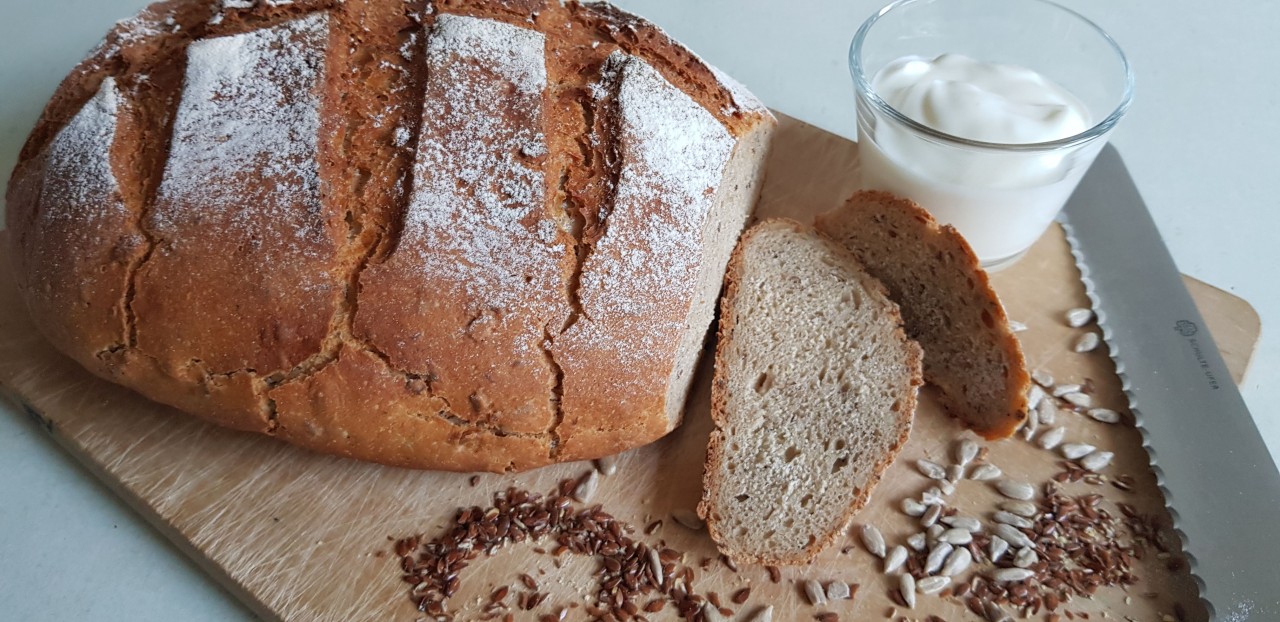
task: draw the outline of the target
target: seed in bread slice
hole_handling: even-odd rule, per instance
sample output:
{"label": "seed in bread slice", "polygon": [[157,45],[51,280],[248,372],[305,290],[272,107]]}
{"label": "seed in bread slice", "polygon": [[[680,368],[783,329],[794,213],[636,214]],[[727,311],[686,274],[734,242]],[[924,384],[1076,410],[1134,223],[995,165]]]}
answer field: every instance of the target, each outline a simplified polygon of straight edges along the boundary
{"label": "seed in bread slice", "polygon": [[818,216],[816,228],[851,249],[868,271],[886,285],[892,298],[900,307],[909,334],[924,348],[924,378],[941,390],[943,406],[976,432],[989,439],[1007,438],[1025,421],[1030,379],[1019,343],[1009,325],[1005,311],[970,246],[952,226],[940,226],[927,211],[912,202],[884,192],[866,190],[855,194],[841,207]]}
{"label": "seed in bread slice", "polygon": [[881,284],[864,271],[851,253],[813,229],[790,220],[766,220],[747,231],[735,251],[726,277],[716,355],[712,414],[715,427],[709,440],[703,499],[698,508],[721,552],[741,563],[796,564],[808,562],[835,538],[856,510],[865,505],[876,482],[907,440],[921,380],[921,349],[906,336],[899,311]]}

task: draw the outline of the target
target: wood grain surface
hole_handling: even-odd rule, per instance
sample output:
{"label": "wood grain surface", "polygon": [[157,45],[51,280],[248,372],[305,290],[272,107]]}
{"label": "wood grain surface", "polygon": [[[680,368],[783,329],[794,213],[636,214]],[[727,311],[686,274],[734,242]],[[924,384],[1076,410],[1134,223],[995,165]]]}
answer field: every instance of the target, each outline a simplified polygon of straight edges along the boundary
{"label": "wood grain surface", "polygon": [[[565,464],[519,475],[471,475],[407,471],[313,454],[268,439],[211,427],[90,375],[54,350],[35,332],[15,293],[6,251],[0,255],[0,387],[91,470],[263,618],[293,620],[417,620],[421,615],[411,606],[389,539],[414,534],[439,535],[461,505],[488,505],[493,494],[512,485],[542,493],[590,468],[586,463]],[[656,533],[635,537],[685,551],[688,564],[717,556],[705,532],[686,529],[669,519],[672,510],[693,508],[699,496],[708,419],[710,369],[703,359],[682,427],[661,441],[621,455],[619,473],[604,478],[592,503],[639,528],[658,518],[668,519]],[[1082,329],[1067,328],[1062,313],[1087,302],[1059,228],[1053,227],[1021,262],[993,277],[1011,317],[1031,327],[1021,335],[1030,365],[1050,372],[1061,382],[1092,381],[1099,404],[1124,411],[1112,364],[1103,351],[1075,354],[1069,346]],[[856,599],[826,605],[843,620],[880,619],[892,609],[886,593],[897,582],[878,573],[878,563],[848,536],[808,566],[783,569],[781,583],[771,584],[763,567],[742,567],[735,573],[714,562],[698,573],[698,592],[717,592],[740,620],[767,603],[777,608],[776,620],[811,619],[818,610],[807,604],[795,581],[811,578],[860,584]],[[841,202],[854,188],[858,151],[853,143],[782,116],[757,216],[787,215],[804,220]],[[461,574],[461,591],[449,602],[459,619],[474,619],[495,587],[516,584],[519,573],[531,573],[550,596],[536,614],[575,604],[568,619],[581,619],[594,588],[595,559],[573,557],[560,567],[525,543],[479,559]],[[911,466],[923,456],[945,463],[957,438],[975,438],[942,414],[926,388],[909,443],[855,522],[879,525],[892,546],[919,528],[897,509],[903,496],[917,496],[931,484]],[[1150,555],[1139,564],[1140,583],[1126,591],[1112,587],[1064,606],[1072,612],[1109,612],[1110,619],[1159,620],[1181,602],[1189,619],[1203,619],[1190,578]],[[1123,500],[1148,513],[1165,514],[1136,431],[1126,425],[1105,425],[1072,413],[1059,412],[1069,440],[1093,444],[1118,454],[1107,474],[1131,474],[1138,481],[1131,492],[1080,483],[1067,487],[1072,494],[1102,493],[1105,508]],[[1239,383],[1260,330],[1257,316],[1245,301],[1188,278],[1188,286]],[[1058,456],[1019,438],[985,445],[991,462],[1024,481],[1043,482],[1058,470]],[[988,482],[962,481],[949,502],[966,514],[988,519],[997,497]],[[953,621],[974,618],[956,599],[922,596],[910,619],[936,614]],[[749,585],[753,591],[745,605],[729,604],[727,595]],[[670,607],[648,619],[671,619]],[[527,611],[514,619],[538,619]]]}

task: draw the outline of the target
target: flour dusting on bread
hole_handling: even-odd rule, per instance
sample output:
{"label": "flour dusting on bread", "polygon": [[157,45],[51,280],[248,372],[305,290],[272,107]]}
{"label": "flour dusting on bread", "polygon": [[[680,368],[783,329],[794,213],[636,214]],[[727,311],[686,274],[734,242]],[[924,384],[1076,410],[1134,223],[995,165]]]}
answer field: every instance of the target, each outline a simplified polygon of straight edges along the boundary
{"label": "flour dusting on bread", "polygon": [[707,66],[719,83],[725,87],[732,99],[732,104],[726,105],[721,114],[730,115],[742,112],[750,114],[764,114],[772,116],[763,102],[747,90],[745,86],[715,66],[708,63]]}
{"label": "flour dusting on bread", "polygon": [[[227,209],[270,210],[299,200],[308,206],[297,235],[317,242],[323,233],[319,217],[319,181],[317,157],[320,108],[317,87],[322,78],[328,14],[316,13],[273,27],[235,35],[196,41],[190,45],[184,89],[177,113],[168,163],[159,191],[161,204],[174,211],[157,210],[152,226],[162,235],[176,234],[181,222],[206,218],[195,212]],[[243,202],[235,199],[256,186],[250,182],[260,176],[265,182],[259,202]]]}
{"label": "flour dusting on bread", "polygon": [[[682,304],[668,292],[690,287],[702,257],[702,236],[689,234],[689,230],[700,231],[713,203],[713,194],[735,142],[722,125],[687,95],[675,88],[642,59],[616,51],[606,65],[618,75],[617,102],[620,125],[618,150],[622,163],[612,212],[604,217],[605,232],[583,270],[581,295],[588,318],[608,327],[595,337],[626,345],[624,357],[651,357],[674,346],[670,338],[683,329],[684,317],[662,307]],[[643,336],[644,343],[635,343],[636,336]],[[640,325],[648,330],[633,330]]]}
{"label": "flour dusting on bread", "polygon": [[[528,306],[543,307],[544,296],[530,296],[530,292],[559,292],[559,260],[565,248],[556,240],[554,222],[543,216],[544,202],[542,159],[547,149],[540,122],[543,113],[541,92],[546,86],[543,33],[492,20],[442,14],[427,42],[428,92],[423,111],[423,132],[414,169],[415,184],[406,218],[406,236],[416,240],[423,271],[446,287],[465,292],[479,309],[497,308],[503,313],[535,314]],[[493,79],[477,76],[480,66],[497,75]],[[534,331],[540,336],[542,326],[533,316]]]}
{"label": "flour dusting on bread", "polygon": [[493,20],[445,14],[438,17],[428,45],[428,53],[438,55],[451,53],[466,58],[485,58],[493,63],[490,67],[494,72],[510,81],[520,91],[530,94],[539,94],[546,86],[546,65],[543,53],[545,38],[541,32]]}
{"label": "flour dusting on bread", "polygon": [[44,199],[54,207],[43,212],[42,217],[46,222],[58,219],[69,219],[77,217],[82,209],[115,209],[123,213],[124,206],[110,197],[119,191],[118,184],[110,165],[110,151],[115,138],[120,102],[120,94],[114,79],[109,77],[104,79],[98,91],[48,145],[47,169],[60,173],[55,177],[47,178],[43,187]]}

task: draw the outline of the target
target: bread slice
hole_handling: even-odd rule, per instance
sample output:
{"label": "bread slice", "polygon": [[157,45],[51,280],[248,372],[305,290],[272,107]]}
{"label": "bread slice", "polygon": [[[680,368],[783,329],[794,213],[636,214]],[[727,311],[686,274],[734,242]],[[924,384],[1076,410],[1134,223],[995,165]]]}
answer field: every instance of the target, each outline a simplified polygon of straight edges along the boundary
{"label": "bread slice", "polygon": [[887,286],[891,298],[900,305],[908,333],[924,347],[924,378],[941,389],[943,406],[976,432],[990,440],[1011,436],[1027,417],[1027,392],[1030,380],[1019,343],[1009,327],[1005,311],[970,246],[952,226],[940,226],[928,212],[912,202],[881,191],[861,191],[849,199],[844,206],[817,217],[816,228],[851,249],[868,271]]}
{"label": "bread slice", "polygon": [[898,309],[881,285],[861,268],[853,255],[811,228],[786,219],[763,221],[744,234],[731,260],[722,301],[713,390],[713,429],[708,446],[704,494],[699,510],[720,550],[738,563],[799,564],[811,560],[841,531],[855,511],[867,503],[871,490],[908,438],[921,376],[921,350],[905,334]]}

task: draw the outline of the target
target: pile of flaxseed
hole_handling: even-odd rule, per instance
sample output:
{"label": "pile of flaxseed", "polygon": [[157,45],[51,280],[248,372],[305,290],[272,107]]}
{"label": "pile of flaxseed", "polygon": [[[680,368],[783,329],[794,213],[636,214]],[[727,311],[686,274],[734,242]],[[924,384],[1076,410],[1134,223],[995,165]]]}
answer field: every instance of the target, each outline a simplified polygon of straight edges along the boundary
{"label": "pile of flaxseed", "polygon": [[[714,592],[696,592],[697,568],[685,562],[686,554],[668,547],[661,541],[654,545],[632,539],[635,528],[605,512],[599,505],[585,506],[574,502],[588,499],[595,487],[595,470],[575,480],[563,480],[556,490],[546,496],[514,488],[495,494],[490,508],[472,507],[460,509],[445,534],[427,542],[416,536],[397,540],[394,548],[416,609],[440,621],[453,619],[448,600],[460,589],[462,571],[480,555],[492,555],[508,544],[554,542],[554,546],[539,546],[533,552],[558,557],[569,554],[594,557],[600,561],[596,571],[597,590],[594,603],[561,605],[547,602],[549,595],[530,574],[522,573],[519,584],[496,588],[481,609],[479,620],[537,619],[541,622],[565,620],[572,609],[582,608],[585,617],[595,620],[633,620],[671,608],[680,618],[701,622],[711,622],[734,617],[750,598],[750,587],[741,587],[725,600]],[[753,621],[766,622],[772,619],[772,608],[766,607],[753,613]],[[662,520],[651,522],[644,530],[647,536],[662,526]],[[735,573],[738,567],[723,556],[718,562]],[[707,558],[697,565],[703,571],[710,569],[713,560]],[[681,514],[672,517],[683,526],[691,519]]]}

